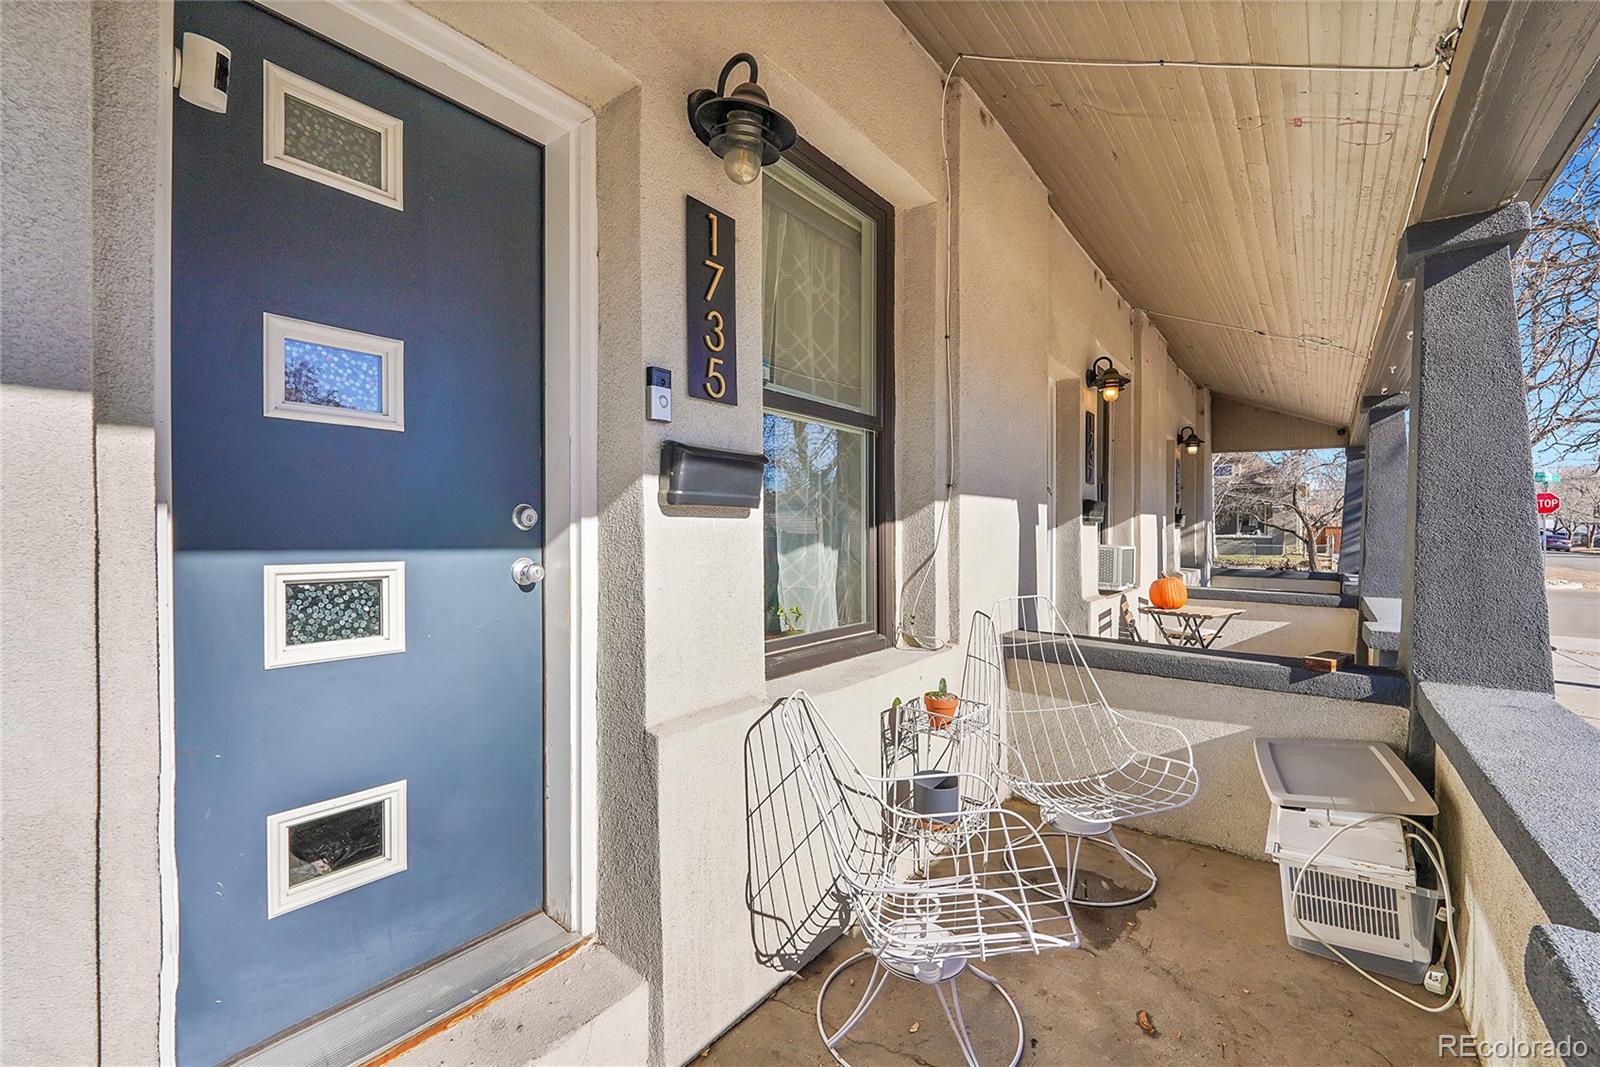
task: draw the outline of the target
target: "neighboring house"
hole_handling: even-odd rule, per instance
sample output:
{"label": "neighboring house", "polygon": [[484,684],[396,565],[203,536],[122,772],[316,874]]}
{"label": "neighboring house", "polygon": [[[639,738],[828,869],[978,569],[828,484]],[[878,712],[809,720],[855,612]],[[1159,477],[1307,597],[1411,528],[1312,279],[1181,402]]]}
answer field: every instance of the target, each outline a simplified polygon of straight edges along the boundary
{"label": "neighboring house", "polygon": [[1292,526],[1294,515],[1285,508],[1271,508],[1265,505],[1253,505],[1217,513],[1215,520],[1216,551],[1219,556],[1282,556],[1286,551],[1286,544],[1297,548],[1300,542],[1279,526]]}
{"label": "neighboring house", "polygon": [[[1287,531],[1297,526],[1296,515],[1288,508],[1253,505],[1218,512],[1215,517],[1216,554],[1221,557],[1238,556],[1281,557],[1287,555],[1304,555],[1305,547],[1301,538]],[[1338,557],[1342,540],[1342,526],[1337,524],[1324,529],[1317,539],[1319,557]]]}

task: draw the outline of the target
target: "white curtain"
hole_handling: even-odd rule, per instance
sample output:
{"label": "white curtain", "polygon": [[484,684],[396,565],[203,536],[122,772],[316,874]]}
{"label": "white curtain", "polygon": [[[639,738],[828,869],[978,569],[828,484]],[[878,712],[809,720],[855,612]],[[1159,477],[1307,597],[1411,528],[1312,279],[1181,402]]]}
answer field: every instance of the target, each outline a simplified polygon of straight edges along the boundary
{"label": "white curtain", "polygon": [[872,404],[869,353],[864,350],[862,230],[822,208],[776,180],[764,186],[764,286],[763,353],[768,381],[779,389],[866,411]]}
{"label": "white curtain", "polygon": [[[767,449],[770,461],[767,521],[776,568],[777,610],[785,614],[780,628],[817,632],[866,621],[867,434],[780,415],[767,416]],[[791,613],[797,606],[801,613],[797,620]]]}

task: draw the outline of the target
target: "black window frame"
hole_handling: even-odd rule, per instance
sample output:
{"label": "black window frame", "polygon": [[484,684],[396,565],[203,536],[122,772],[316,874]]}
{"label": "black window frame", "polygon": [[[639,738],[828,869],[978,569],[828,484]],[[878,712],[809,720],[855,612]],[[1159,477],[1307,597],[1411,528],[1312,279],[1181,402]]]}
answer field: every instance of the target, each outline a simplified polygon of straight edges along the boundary
{"label": "black window frame", "polygon": [[895,610],[894,579],[894,459],[894,206],[807,142],[800,139],[783,159],[867,217],[874,224],[876,281],[874,314],[875,346],[875,406],[871,415],[763,386],[763,420],[767,411],[812,420],[820,420],[867,431],[872,446],[868,549],[868,617],[865,622],[820,633],[768,639],[764,633],[766,677],[776,678],[892,647]]}

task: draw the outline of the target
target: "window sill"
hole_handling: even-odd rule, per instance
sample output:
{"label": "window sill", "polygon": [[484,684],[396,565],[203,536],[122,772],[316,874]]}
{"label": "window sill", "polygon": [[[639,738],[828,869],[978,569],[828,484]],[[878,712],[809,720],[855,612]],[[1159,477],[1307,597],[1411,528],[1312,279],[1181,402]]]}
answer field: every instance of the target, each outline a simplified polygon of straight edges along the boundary
{"label": "window sill", "polygon": [[766,654],[766,676],[770,679],[790,676],[805,671],[886,650],[892,647],[890,639],[881,633],[871,632],[825,640],[792,648],[771,651]]}
{"label": "window sill", "polygon": [[958,673],[961,662],[959,648],[953,646],[937,651],[898,647],[887,647],[879,651],[769,679],[765,696],[769,702],[786,697],[798,689],[803,689],[815,699],[826,701],[831,696],[848,693],[865,684],[906,697],[917,695],[937,682],[938,671],[949,675],[952,670]]}

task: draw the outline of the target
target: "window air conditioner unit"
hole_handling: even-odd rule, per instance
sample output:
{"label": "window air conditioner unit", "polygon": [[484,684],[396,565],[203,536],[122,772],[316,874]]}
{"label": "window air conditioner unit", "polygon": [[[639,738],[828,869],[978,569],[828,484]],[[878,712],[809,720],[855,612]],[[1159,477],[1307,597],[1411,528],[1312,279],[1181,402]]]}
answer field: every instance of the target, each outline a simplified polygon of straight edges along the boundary
{"label": "window air conditioner unit", "polygon": [[1098,586],[1103,591],[1119,591],[1133,588],[1137,582],[1135,564],[1135,548],[1130,546],[1101,545],[1099,549],[1098,572]]}
{"label": "window air conditioner unit", "polygon": [[1280,867],[1286,934],[1293,948],[1334,959],[1324,944],[1334,946],[1365,969],[1421,985],[1432,962],[1441,891],[1420,884],[1408,838],[1408,828],[1393,816],[1432,817],[1438,807],[1402,762],[1383,745],[1359,741],[1256,739],[1256,757],[1271,803],[1266,852]]}

